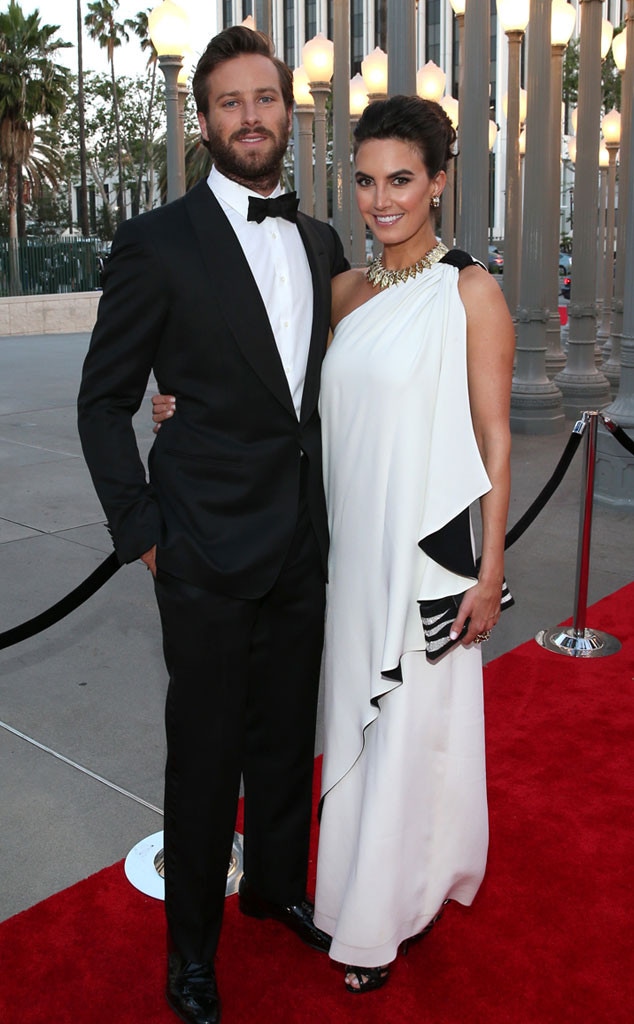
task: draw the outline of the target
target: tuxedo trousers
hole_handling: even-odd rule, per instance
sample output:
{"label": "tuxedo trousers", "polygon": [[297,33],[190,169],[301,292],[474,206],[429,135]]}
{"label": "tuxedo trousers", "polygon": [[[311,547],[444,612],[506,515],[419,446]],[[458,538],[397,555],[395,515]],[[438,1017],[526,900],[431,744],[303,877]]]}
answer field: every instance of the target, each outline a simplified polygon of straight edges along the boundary
{"label": "tuxedo trousers", "polygon": [[299,499],[297,526],[287,557],[271,590],[259,599],[245,599],[214,593],[158,571],[155,585],[162,625],[164,654],[169,676],[165,715],[167,744],[164,811],[165,899],[169,944],[187,959],[202,963],[213,959],[220,933],[241,779],[245,782],[244,871],[252,888],[261,896],[285,906],[298,903],[305,895],[310,824],[317,700],[324,625],[325,580],[317,542],[310,521],[302,486]]}

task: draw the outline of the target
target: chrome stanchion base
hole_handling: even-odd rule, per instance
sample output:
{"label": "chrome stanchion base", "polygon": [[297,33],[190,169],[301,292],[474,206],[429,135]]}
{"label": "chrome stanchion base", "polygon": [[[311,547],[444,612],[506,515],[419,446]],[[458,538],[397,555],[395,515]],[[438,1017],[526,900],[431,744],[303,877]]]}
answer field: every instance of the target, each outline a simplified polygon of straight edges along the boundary
{"label": "chrome stanchion base", "polygon": [[535,637],[536,642],[548,650],[573,657],[584,658],[591,658],[604,657],[616,653],[621,647],[620,641],[611,635],[603,632],[586,628],[582,630],[571,627],[557,627],[540,630]]}
{"label": "chrome stanchion base", "polygon": [[[136,844],[128,854],[125,860],[124,869],[129,882],[136,888],[145,894],[157,899],[164,899],[164,875],[163,832],[159,831]],[[243,839],[242,834],[235,832],[227,879],[225,895],[229,896],[237,892],[239,883],[243,872]]]}

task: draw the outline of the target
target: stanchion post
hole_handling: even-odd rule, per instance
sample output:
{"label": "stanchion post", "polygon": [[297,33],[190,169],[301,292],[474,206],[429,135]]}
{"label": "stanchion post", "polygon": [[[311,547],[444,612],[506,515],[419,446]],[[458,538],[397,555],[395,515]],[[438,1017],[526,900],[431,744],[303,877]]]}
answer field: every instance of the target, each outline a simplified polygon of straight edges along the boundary
{"label": "stanchion post", "polygon": [[621,646],[620,641],[609,634],[586,628],[586,619],[593,504],[598,418],[598,411],[585,411],[575,426],[575,432],[585,432],[586,442],[581,492],[574,615],[572,627],[554,627],[539,631],[535,638],[540,645],[550,651],[575,657],[603,657],[617,652]]}

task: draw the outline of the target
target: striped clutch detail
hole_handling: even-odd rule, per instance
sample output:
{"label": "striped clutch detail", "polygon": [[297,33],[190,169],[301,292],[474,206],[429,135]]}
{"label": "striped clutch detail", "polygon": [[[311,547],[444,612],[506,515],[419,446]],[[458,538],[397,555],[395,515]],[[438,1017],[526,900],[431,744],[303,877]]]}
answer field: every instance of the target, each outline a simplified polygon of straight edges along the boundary
{"label": "striped clutch detail", "polygon": [[[436,660],[461,640],[467,631],[469,619],[465,624],[461,633],[455,640],[450,637],[449,633],[464,594],[452,595],[430,601],[419,601],[419,609],[426,642],[426,655],[429,661]],[[514,599],[504,578],[502,589],[501,604],[501,611],[514,605]]]}

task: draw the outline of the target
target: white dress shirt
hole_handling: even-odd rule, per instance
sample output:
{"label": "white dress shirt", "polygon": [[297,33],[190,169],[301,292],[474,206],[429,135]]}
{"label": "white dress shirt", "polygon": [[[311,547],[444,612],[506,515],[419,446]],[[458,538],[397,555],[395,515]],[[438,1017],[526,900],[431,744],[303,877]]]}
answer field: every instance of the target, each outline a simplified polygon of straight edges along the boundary
{"label": "white dress shirt", "polygon": [[[249,196],[263,196],[227,178],[213,167],[208,178],[208,184],[223,209],[242,247],[265,305],[296,412],[299,419],[313,317],[313,294],[312,279],[305,248],[296,225],[282,218],[267,217],[260,223],[247,220]],[[268,199],[282,194],[282,189],[278,186]]]}

